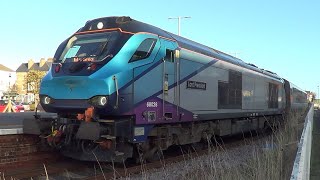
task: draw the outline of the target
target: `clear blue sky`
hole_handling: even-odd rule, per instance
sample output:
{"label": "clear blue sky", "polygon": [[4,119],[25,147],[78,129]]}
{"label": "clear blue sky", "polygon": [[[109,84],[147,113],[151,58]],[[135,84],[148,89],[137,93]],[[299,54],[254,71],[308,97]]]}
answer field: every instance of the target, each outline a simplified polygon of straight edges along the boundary
{"label": "clear blue sky", "polygon": [[129,16],[137,20],[152,24],[170,32],[177,33],[177,20],[168,20],[168,17],[185,16],[191,16],[191,19],[182,19],[181,24],[181,35],[192,40],[231,54],[265,69],[273,71],[297,85],[303,89],[318,92],[317,87],[320,83],[320,0],[270,0],[266,1],[250,0],[223,0],[166,0],[156,1],[144,0],[128,1],[94,0],[90,1],[78,0],[56,0],[52,1],[42,0],[2,0],[0,8],[1,25],[0,42],[0,63],[14,70],[22,63],[32,59],[39,61],[41,57],[53,57],[55,50],[61,42],[85,24],[87,20],[100,17],[124,15]]}

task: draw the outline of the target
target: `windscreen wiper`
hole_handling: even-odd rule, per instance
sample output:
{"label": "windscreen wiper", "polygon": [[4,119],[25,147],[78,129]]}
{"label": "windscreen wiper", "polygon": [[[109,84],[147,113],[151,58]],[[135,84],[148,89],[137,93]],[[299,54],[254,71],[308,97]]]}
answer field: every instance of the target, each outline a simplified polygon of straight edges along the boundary
{"label": "windscreen wiper", "polygon": [[97,55],[97,57],[100,57],[102,55],[106,48],[109,42],[110,41],[106,41],[102,46],[101,50],[100,51]]}

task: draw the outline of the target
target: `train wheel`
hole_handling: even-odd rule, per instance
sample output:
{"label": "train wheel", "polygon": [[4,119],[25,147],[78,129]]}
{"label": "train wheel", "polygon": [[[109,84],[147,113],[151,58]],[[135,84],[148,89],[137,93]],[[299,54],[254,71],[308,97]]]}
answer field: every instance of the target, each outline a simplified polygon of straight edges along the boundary
{"label": "train wheel", "polygon": [[267,120],[266,122],[265,120],[263,128],[262,127],[261,131],[263,135],[268,135],[271,130],[272,132],[272,129],[270,124]]}
{"label": "train wheel", "polygon": [[201,142],[192,143],[191,146],[191,150],[195,152],[200,151],[206,148],[206,144],[205,143],[201,141]]}
{"label": "train wheel", "polygon": [[91,153],[98,147],[97,143],[94,142],[90,140],[82,140],[81,143],[81,147],[83,152],[87,153]]}
{"label": "train wheel", "polygon": [[132,160],[135,162],[133,163],[140,164],[138,163],[142,164],[146,161],[143,159],[143,149],[141,145],[142,144],[136,144],[133,148],[133,153]]}
{"label": "train wheel", "polygon": [[141,163],[159,161],[157,160],[163,159],[163,153],[161,149],[159,147],[155,146],[150,146],[149,142],[147,142],[143,143],[138,145],[138,143],[134,149],[133,157],[136,163]]}
{"label": "train wheel", "polygon": [[222,137],[218,135],[213,135],[211,138],[211,143],[213,144],[210,144],[214,147],[219,146],[223,146],[224,143]]}
{"label": "train wheel", "polygon": [[162,159],[163,159],[163,154],[162,150],[158,147],[154,147],[148,151],[144,154],[144,158],[147,162],[151,162],[158,161]]}

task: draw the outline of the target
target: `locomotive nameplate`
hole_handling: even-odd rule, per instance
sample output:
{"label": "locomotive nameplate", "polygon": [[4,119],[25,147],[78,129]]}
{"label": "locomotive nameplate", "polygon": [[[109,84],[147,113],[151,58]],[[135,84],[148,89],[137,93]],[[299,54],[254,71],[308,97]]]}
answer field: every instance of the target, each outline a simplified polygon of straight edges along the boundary
{"label": "locomotive nameplate", "polygon": [[195,89],[206,90],[206,83],[202,82],[194,81],[187,81],[187,89]]}

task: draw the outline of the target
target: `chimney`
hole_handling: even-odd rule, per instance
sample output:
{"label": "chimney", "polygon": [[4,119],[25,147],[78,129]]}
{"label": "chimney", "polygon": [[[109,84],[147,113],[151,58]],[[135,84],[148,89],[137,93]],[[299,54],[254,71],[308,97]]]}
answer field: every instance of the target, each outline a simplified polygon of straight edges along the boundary
{"label": "chimney", "polygon": [[34,62],[31,58],[28,62],[28,69],[29,69],[33,66]]}
{"label": "chimney", "polygon": [[47,62],[53,62],[53,58],[49,58],[48,57]]}
{"label": "chimney", "polygon": [[45,63],[46,62],[45,58],[41,58],[40,61],[39,67],[42,67]]}

